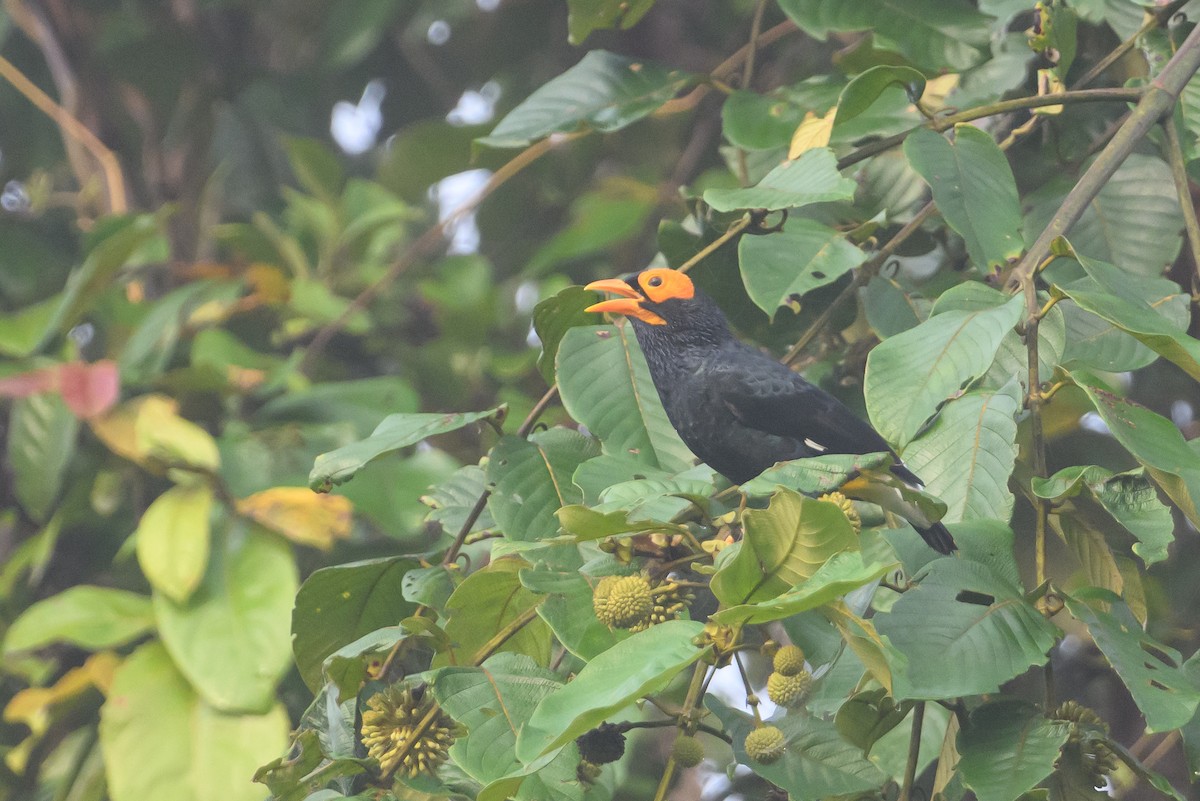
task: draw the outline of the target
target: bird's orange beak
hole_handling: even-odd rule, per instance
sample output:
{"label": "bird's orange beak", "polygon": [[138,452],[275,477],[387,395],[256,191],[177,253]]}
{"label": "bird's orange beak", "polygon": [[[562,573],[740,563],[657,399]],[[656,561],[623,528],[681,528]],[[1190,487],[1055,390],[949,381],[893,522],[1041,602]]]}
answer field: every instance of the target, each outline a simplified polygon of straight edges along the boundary
{"label": "bird's orange beak", "polygon": [[585,286],[587,290],[611,293],[622,296],[620,298],[607,300],[586,307],[585,312],[618,314],[635,318],[654,325],[664,325],[665,321],[658,315],[642,307],[642,296],[626,282],[620,279],[606,279],[592,282]]}

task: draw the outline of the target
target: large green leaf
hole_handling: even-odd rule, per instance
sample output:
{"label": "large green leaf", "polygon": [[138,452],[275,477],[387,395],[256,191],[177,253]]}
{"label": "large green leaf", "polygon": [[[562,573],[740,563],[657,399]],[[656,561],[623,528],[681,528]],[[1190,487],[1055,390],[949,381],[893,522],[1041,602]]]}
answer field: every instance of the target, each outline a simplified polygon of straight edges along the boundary
{"label": "large green leaf", "polygon": [[912,328],[928,318],[932,304],[929,300],[915,293],[893,278],[875,274],[860,293],[861,302],[868,322],[880,339],[885,339]]}
{"label": "large green leaf", "polygon": [[1096,466],[1073,466],[1059,471],[1049,478],[1032,478],[1032,489],[1035,495],[1058,502],[1055,510],[1064,513],[1073,525],[1082,525],[1109,539],[1114,547],[1128,546],[1149,565],[1167,558],[1169,546],[1174,539],[1174,522],[1169,508],[1162,504],[1153,485],[1146,477],[1144,468],[1115,475],[1107,469]]}
{"label": "large green leaf", "polygon": [[829,148],[816,148],[805,152],[796,159],[786,161],[773,169],[754,186],[736,189],[709,189],[704,194],[704,201],[717,211],[731,211],[739,209],[758,209],[777,210],[800,207],[816,203],[852,199],[856,186],[854,181],[844,177],[838,172],[836,157]]}
{"label": "large green leaf", "polygon": [[834,123],[834,127],[845,123],[863,113],[890,87],[896,85],[902,86],[913,101],[919,100],[924,91],[926,83],[924,74],[913,68],[901,65],[880,64],[872,67],[858,74],[848,83],[839,96]]}
{"label": "large green leaf", "polygon": [[953,144],[940,134],[925,128],[916,129],[904,142],[904,151],[911,165],[931,187],[935,203],[949,225],[964,238],[972,262],[984,272],[1019,255],[1023,248],[1020,207],[1015,180],[1004,154],[989,134],[969,125],[957,125]]}
{"label": "large green leaf", "polygon": [[486,471],[488,482],[495,486],[487,503],[495,521],[511,541],[536,541],[551,538],[559,532],[559,523],[555,515],[561,507],[582,501],[582,494],[571,480],[576,468],[599,451],[596,441],[570,429],[555,428],[532,435],[527,439],[511,436],[502,438],[491,451]]}
{"label": "large green leaf", "polygon": [[707,652],[692,643],[703,630],[703,624],[692,621],[673,620],[657,625],[633,635],[592,659],[576,678],[542,700],[518,736],[516,754],[522,762],[528,763],[571,741],[643,696],[661,691],[683,670]]}
{"label": "large green leaf", "polygon": [[588,51],[580,62],[559,76],[543,85],[502,119],[488,136],[478,140],[480,144],[495,147],[523,147],[551,133],[576,131],[583,127],[602,132],[616,131],[650,114],[681,90],[693,84],[697,78],[691,74],[632,59],[601,50]]}
{"label": "large green leaf", "polygon": [[564,337],[557,356],[557,373],[563,404],[572,417],[600,439],[606,454],[630,456],[673,473],[691,468],[694,458],[668,420],[644,359],[629,325],[574,327]]}
{"label": "large green leaf", "polygon": [[[1101,371],[1116,372],[1135,370],[1153,363],[1157,358],[1157,354],[1111,323],[1079,307],[1074,301],[1067,299],[1059,302],[1055,309],[1062,309],[1066,327],[1066,339],[1062,361]],[[1180,293],[1178,285],[1166,279],[1143,277],[1130,297],[1142,300],[1165,319],[1173,330],[1185,331],[1190,319],[1190,301],[1187,295]],[[1066,284],[1070,289],[1086,292],[1100,291],[1098,285],[1088,276]]]}
{"label": "large green leaf", "polygon": [[44,523],[49,517],[62,486],[64,475],[75,451],[79,422],[58,393],[48,392],[14,400],[8,422],[6,457],[12,476],[12,491],[30,517]]}
{"label": "large green leaf", "polygon": [[836,503],[808,498],[790,490],[782,489],[772,496],[768,509],[748,509],[743,516],[744,535],[733,556],[725,559],[711,581],[711,590],[724,605],[750,604],[773,598],[811,578],[835,554],[858,547],[855,531]]}
{"label": "large green leaf", "polygon": [[1195,525],[1200,525],[1200,454],[1193,450],[1173,423],[1149,410],[1112,393],[1100,379],[1085,370],[1072,370],[1069,377],[1086,392],[1112,435],[1144,466],[1151,477]]}
{"label": "large green leaf", "polygon": [[106,701],[101,709],[99,731],[108,789],[113,801],[141,801],[170,798],[174,801],[259,801],[264,790],[251,779],[258,767],[278,755],[286,747],[289,722],[283,705],[274,705],[263,715],[231,715],[206,704],[176,668],[166,650],[156,642],[139,647],[117,670]]}
{"label": "large green leaf", "polygon": [[1054,287],[1054,291],[1073,300],[1080,308],[1110,323],[1177,365],[1195,379],[1200,380],[1200,343],[1157,311],[1147,302],[1138,296],[1138,287],[1144,280],[1101,261],[1079,256],[1079,262],[1098,287],[1098,291],[1078,284]]}
{"label": "large green leaf", "polygon": [[628,29],[632,27],[653,7],[655,0],[635,0],[631,3],[626,0],[568,0],[569,15],[568,20],[569,41],[576,45],[582,43],[592,31],[599,29],[615,28]]}
{"label": "large green leaf", "polygon": [[578,570],[557,569],[543,564],[534,569],[525,569],[520,572],[520,580],[524,587],[546,599],[538,606],[538,614],[545,620],[564,647],[583,660],[590,660],[611,647],[624,636],[597,620],[593,602],[593,584]]}
{"label": "large green leaf", "polygon": [[971,519],[994,519],[1006,521],[1011,517],[1014,499],[1007,485],[1017,454],[1015,415],[1022,409],[1019,385],[1013,379],[1004,388],[996,392],[975,391],[949,402],[926,432],[909,444],[903,455],[907,466],[922,478],[928,491],[947,503],[947,511],[941,522],[948,523]]}
{"label": "large green leaf", "polygon": [[789,799],[797,801],[815,801],[833,796],[852,795],[879,787],[885,780],[884,775],[865,758],[861,748],[842,739],[833,722],[816,717],[789,716],[772,719],[768,723],[779,728],[786,738],[786,751],[778,760],[768,765],[750,758],[745,751],[744,744],[746,737],[754,727],[754,720],[751,716],[730,708],[710,693],[704,703],[715,714],[732,738],[735,759],[764,778],[787,791]]}
{"label": "large green leaf", "polygon": [[143,595],[111,588],[79,585],[33,604],[13,621],[4,636],[3,649],[5,653],[36,649],[55,642],[65,642],[91,650],[117,647],[132,641],[153,629],[154,619],[150,599]]}
{"label": "large green leaf", "polygon": [[433,667],[470,663],[477,653],[499,632],[525,616],[528,620],[500,645],[497,650],[531,656],[538,664],[545,665],[549,661],[551,642],[550,628],[535,614],[528,618],[544,598],[522,587],[518,573],[529,565],[520,559],[499,559],[468,577],[455,591],[447,602],[448,620],[443,628],[451,641],[451,650],[435,655]]}
{"label": "large green leaf", "polygon": [[1013,801],[1034,787],[1053,771],[1061,749],[1070,734],[1070,724],[1048,720],[1033,704],[1015,699],[1003,699],[984,704],[972,711],[967,723],[958,736],[959,769],[967,786],[973,790],[980,801]]}
{"label": "large green leaf", "polygon": [[904,447],[935,412],[941,404],[988,371],[1005,335],[1016,325],[1023,312],[1022,298],[1014,297],[1003,306],[975,311],[956,310],[934,315],[917,326],[887,339],[872,350],[868,357],[864,388],[867,409],[875,428],[897,447]]}
{"label": "large green leaf", "polygon": [[314,693],[323,685],[322,664],[329,655],[360,637],[385,626],[394,625],[415,612],[416,604],[404,600],[402,583],[406,574],[419,566],[414,560],[397,557],[390,557],[328,567],[315,572],[306,579],[296,595],[292,618],[292,647],[297,667],[306,684]]}
{"label": "large green leaf", "polygon": [[901,595],[889,613],[876,616],[874,625],[908,659],[904,671],[895,677],[895,697],[941,699],[992,692],[1033,665],[1043,664],[1059,633],[1025,597],[1011,553],[1013,537],[1007,527],[989,520],[955,525],[953,533],[962,550],[961,557],[936,559],[915,577],[919,585]]}
{"label": "large green leaf", "polygon": [[1126,686],[1146,720],[1146,728],[1151,731],[1168,731],[1185,725],[1194,715],[1200,702],[1200,684],[1194,676],[1183,668],[1184,662],[1178,651],[1156,640],[1143,631],[1125,603],[1109,591],[1091,588],[1077,592],[1066,600],[1068,611],[1087,626],[1096,644]]}
{"label": "large green leaf", "polygon": [[392,414],[385,418],[368,438],[320,455],[316,459],[309,477],[309,484],[316,491],[327,492],[334,486],[348,481],[371,461],[381,456],[415,444],[431,436],[456,430],[478,421],[486,420],[501,421],[506,410],[505,405],[479,412],[442,414],[426,413]]}
{"label": "large green leaf", "polygon": [[[1175,259],[1181,246],[1182,218],[1170,170],[1160,158],[1134,152],[1104,186],[1069,233],[1078,253],[1113,264],[1131,273],[1143,276],[1159,276]],[[1025,198],[1027,211],[1024,229],[1028,244],[1046,225],[1059,208],[1065,195],[1074,185],[1074,180],[1065,176],[1051,181]]]}
{"label": "large green leaf", "polygon": [[179,602],[162,593],[154,593],[154,609],[162,639],[176,665],[206,702],[223,711],[262,711],[271,707],[277,684],[292,662],[289,622],[298,582],[290,546],[282,539],[259,528],[236,521],[224,534],[225,548],[215,551],[204,580],[187,602]]}
{"label": "large green leaf", "polygon": [[822,39],[832,32],[873,31],[876,39],[891,44],[918,66],[936,69],[946,67],[959,70],[975,65],[982,59],[981,49],[987,45],[991,20],[962,0],[780,0],[780,6],[791,19],[809,34]]}
{"label": "large green leaf", "polygon": [[176,486],[169,489],[152,502],[143,514],[136,532],[136,549],[139,565],[154,589],[178,602],[185,602],[199,586],[208,566],[211,534],[210,515],[214,503],[213,490],[206,484]]}
{"label": "large green leaf", "polygon": [[741,238],[738,247],[741,274],[748,293],[754,301],[772,320],[780,306],[798,306],[805,293],[836,280],[865,261],[866,255],[836,230],[813,220],[799,218],[788,221],[783,231],[765,236],[747,236]]}
{"label": "large green leaf", "polygon": [[[428,494],[421,496],[420,502],[431,508],[426,519],[437,522],[452,535],[457,533],[467,521],[468,516],[486,489],[486,473],[479,465],[466,465],[441,482],[430,488]],[[495,524],[485,506],[471,527],[470,533],[490,528]]]}
{"label": "large green leaf", "polygon": [[541,344],[541,352],[538,358],[538,368],[547,384],[554,384],[554,369],[557,351],[566,332],[576,326],[593,325],[601,321],[599,315],[585,312],[586,307],[596,302],[596,293],[589,292],[578,286],[571,286],[537,304],[533,312],[533,325]]}
{"label": "large green leaf", "polygon": [[854,475],[862,471],[881,468],[891,463],[894,457],[889,453],[880,452],[868,454],[834,454],[793,460],[776,464],[751,480],[741,485],[741,490],[751,495],[769,495],[781,486],[809,495],[818,495],[836,490]]}
{"label": "large green leaf", "polygon": [[897,566],[895,562],[884,562],[866,559],[859,550],[836,553],[817,569],[810,577],[779,595],[756,603],[730,606],[713,614],[710,619],[724,625],[736,626],[750,623],[759,624],[784,619],[821,606],[880,578]]}

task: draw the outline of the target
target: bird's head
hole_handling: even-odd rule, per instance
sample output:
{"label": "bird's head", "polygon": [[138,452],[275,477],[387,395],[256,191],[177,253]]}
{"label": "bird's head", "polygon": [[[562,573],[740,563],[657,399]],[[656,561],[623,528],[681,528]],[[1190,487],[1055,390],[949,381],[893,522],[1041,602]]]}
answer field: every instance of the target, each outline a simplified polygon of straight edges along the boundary
{"label": "bird's head", "polygon": [[669,268],[650,268],[625,279],[607,279],[589,283],[585,289],[616,294],[618,298],[603,301],[588,307],[586,311],[624,315],[650,326],[672,328],[684,327],[694,324],[698,315],[709,311],[708,305],[697,291],[691,279],[684,273]]}

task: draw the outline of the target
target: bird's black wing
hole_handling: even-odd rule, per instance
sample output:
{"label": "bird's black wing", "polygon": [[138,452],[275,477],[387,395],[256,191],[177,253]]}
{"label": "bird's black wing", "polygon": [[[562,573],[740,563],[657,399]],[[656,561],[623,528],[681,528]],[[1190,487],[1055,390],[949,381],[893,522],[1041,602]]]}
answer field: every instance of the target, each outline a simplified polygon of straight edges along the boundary
{"label": "bird's black wing", "polygon": [[748,427],[801,442],[814,453],[856,454],[893,451],[882,436],[834,397],[777,362],[762,356],[762,359],[746,360],[721,374],[719,382],[714,382],[719,401],[725,405],[739,422]]}

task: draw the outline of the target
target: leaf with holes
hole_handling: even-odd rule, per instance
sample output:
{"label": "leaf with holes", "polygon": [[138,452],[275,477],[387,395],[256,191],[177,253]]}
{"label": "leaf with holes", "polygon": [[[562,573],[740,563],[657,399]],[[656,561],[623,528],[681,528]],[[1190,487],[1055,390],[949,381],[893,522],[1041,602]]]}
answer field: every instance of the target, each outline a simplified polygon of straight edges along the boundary
{"label": "leaf with holes", "polygon": [[1031,666],[1043,664],[1059,633],[1024,596],[1012,553],[1012,532],[991,520],[954,525],[953,533],[963,553],[958,557],[932,560],[915,578],[919,585],[901,596],[887,614],[877,615],[874,621],[879,634],[886,636],[908,661],[902,672],[893,667],[896,698],[942,699],[993,692],[1005,682],[1025,672]]}
{"label": "leaf with holes", "polygon": [[731,211],[741,209],[755,209],[778,210],[800,207],[816,203],[852,199],[856,188],[855,182],[842,176],[838,171],[836,157],[829,148],[814,148],[803,153],[797,159],[786,161],[773,169],[754,186],[736,189],[709,189],[704,194],[704,201],[717,211]]}
{"label": "leaf with holes", "polygon": [[949,523],[970,519],[993,519],[1007,521],[1012,513],[1014,498],[1007,485],[1018,451],[1016,415],[1022,408],[1020,389],[1014,378],[998,392],[972,391],[947,404],[926,432],[909,444],[903,454],[906,465],[924,481],[926,490],[947,503],[947,511],[941,522]]}
{"label": "leaf with holes", "polygon": [[955,310],[935,315],[915,327],[887,339],[871,351],[868,357],[864,389],[868,413],[877,430],[895,446],[903,448],[943,403],[988,371],[1005,336],[1017,323],[1023,312],[1022,298],[1014,297],[1002,306],[976,311]]}
{"label": "leaf with holes", "polygon": [[799,218],[787,222],[783,231],[763,236],[742,236],[738,246],[740,270],[748,294],[772,320],[781,306],[798,306],[806,292],[835,281],[850,270],[861,265],[867,256],[836,230],[813,220]]}
{"label": "leaf with holes", "polygon": [[712,592],[726,605],[748,604],[771,599],[809,579],[836,553],[858,548],[857,536],[845,515],[835,503],[808,498],[790,490],[783,489],[774,494],[767,509],[749,509],[743,514],[744,535],[733,556],[723,559],[711,583]]}
{"label": "leaf with holes", "polygon": [[564,406],[572,417],[600,439],[606,454],[629,456],[672,472],[680,472],[692,467],[694,458],[667,418],[645,361],[630,326],[577,326],[568,331],[559,348],[556,372]]}
{"label": "leaf with holes", "polygon": [[649,115],[682,90],[696,83],[697,77],[689,73],[631,59],[601,50],[588,51],[579,63],[542,86],[505,116],[487,137],[477,140],[480,145],[503,148],[521,147],[550,134],[589,129],[601,132],[614,132]]}
{"label": "leaf with holes", "polygon": [[1093,588],[1085,588],[1065,598],[1068,610],[1087,627],[1097,645],[1130,692],[1146,720],[1147,729],[1151,731],[1168,731],[1184,725],[1191,719],[1200,703],[1200,684],[1193,675],[1182,669],[1183,659],[1178,652],[1146,634],[1123,601],[1110,591]]}
{"label": "leaf with holes", "polygon": [[501,439],[490,453],[486,471],[488,483],[495,486],[488,502],[488,507],[497,524],[511,541],[537,541],[557,536],[560,524],[554,515],[561,507],[582,501],[582,494],[572,482],[571,477],[580,464],[598,454],[599,448],[595,441],[575,431],[563,428],[554,428],[533,435],[526,439],[509,435]]}

